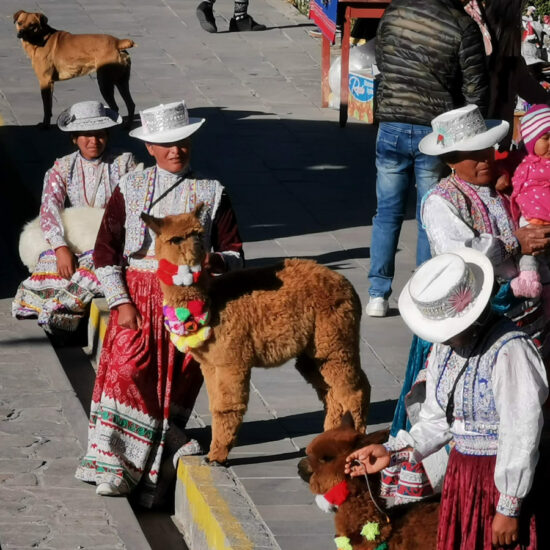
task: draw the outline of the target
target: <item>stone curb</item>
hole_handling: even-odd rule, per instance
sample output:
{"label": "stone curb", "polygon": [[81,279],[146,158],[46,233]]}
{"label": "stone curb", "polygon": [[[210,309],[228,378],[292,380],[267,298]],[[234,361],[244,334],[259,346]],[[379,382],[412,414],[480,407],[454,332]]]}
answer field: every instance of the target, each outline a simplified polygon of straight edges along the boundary
{"label": "stone curb", "polygon": [[227,468],[202,465],[200,457],[184,457],[179,460],[177,474],[174,521],[184,536],[186,542],[190,548],[205,550],[251,550],[258,549],[281,550],[270,530],[256,511],[255,507],[237,478]]}
{"label": "stone curb", "polygon": [[[172,519],[183,536],[189,548],[199,550],[253,550],[257,549],[280,550],[275,538],[259,514],[240,481],[227,468],[202,465],[200,457],[183,457],[178,464],[175,497],[175,514]],[[109,309],[104,298],[92,300],[88,330],[88,346],[85,351],[97,365],[109,319]]]}

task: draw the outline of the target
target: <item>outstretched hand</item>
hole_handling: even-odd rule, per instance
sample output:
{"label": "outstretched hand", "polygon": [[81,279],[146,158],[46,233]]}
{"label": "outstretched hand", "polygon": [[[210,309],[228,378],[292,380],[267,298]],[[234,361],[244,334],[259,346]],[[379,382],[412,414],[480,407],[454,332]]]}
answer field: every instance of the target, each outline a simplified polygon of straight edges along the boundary
{"label": "outstretched hand", "polygon": [[376,473],[389,466],[390,462],[390,453],[383,445],[377,444],[373,444],[362,448],[350,454],[346,459],[345,472],[353,477],[369,474]]}

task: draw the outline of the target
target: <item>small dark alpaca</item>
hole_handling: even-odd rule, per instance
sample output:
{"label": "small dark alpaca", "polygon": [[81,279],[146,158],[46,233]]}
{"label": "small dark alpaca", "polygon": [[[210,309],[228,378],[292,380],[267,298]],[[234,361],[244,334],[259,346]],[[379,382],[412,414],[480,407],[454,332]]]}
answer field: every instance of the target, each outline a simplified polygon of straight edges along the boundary
{"label": "small dark alpaca", "polygon": [[352,452],[370,444],[383,443],[388,439],[388,431],[384,430],[368,434],[355,430],[351,416],[347,413],[343,416],[341,425],[337,428],[326,431],[315,438],[306,449],[307,457],[301,460],[298,467],[301,478],[309,483],[310,489],[315,495],[336,495],[339,503],[334,516],[336,537],[335,541],[344,541],[343,546],[349,545],[355,550],[431,550],[436,548],[439,507],[439,502],[434,499],[387,508],[383,500],[377,497],[380,492],[380,474],[373,474],[368,476],[370,488],[382,512],[377,507],[370,495],[365,476],[353,478],[345,475],[344,470],[346,459]]}
{"label": "small dark alpaca", "polygon": [[205,256],[202,238],[203,229],[199,217],[203,205],[198,205],[192,213],[157,219],[143,213],[144,222],[156,233],[156,256],[159,261],[159,276],[165,302],[165,324],[171,327],[172,339],[180,351],[189,352],[200,364],[205,379],[212,419],[212,440],[207,460],[224,464],[233,445],[247,407],[252,366],[277,367],[296,356],[296,368],[315,389],[326,409],[325,430],[338,426],[345,411],[349,410],[358,429],[365,428],[370,395],[370,385],[360,365],[359,346],[360,302],[351,284],[341,275],[312,261],[293,259],[263,268],[239,270],[211,278],[200,268]]}

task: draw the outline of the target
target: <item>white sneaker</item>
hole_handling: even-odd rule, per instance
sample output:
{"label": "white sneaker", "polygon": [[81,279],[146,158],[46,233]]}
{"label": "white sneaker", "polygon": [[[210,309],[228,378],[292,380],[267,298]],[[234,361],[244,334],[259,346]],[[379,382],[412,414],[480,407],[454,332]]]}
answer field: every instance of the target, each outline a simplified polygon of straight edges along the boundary
{"label": "white sneaker", "polygon": [[370,297],[369,301],[366,307],[366,314],[371,317],[385,317],[387,314],[389,306],[389,301],[381,297]]}
{"label": "white sneaker", "polygon": [[103,482],[98,485],[96,489],[96,494],[102,496],[121,496],[127,494],[126,485],[121,484],[120,486],[115,486],[114,484]]}

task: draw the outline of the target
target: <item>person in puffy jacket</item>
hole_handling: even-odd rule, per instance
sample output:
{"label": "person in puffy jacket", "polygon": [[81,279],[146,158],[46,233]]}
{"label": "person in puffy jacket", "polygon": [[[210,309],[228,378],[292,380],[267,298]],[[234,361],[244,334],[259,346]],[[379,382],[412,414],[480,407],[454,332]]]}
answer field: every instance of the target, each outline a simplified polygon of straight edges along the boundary
{"label": "person in puffy jacket", "polygon": [[377,179],[376,183],[377,211],[373,221],[371,252],[369,299],[366,314],[375,317],[386,316],[394,273],[395,254],[406,207],[408,190],[415,182],[417,190],[417,216],[418,224],[417,265],[430,257],[429,245],[420,221],[420,202],[427,190],[438,182],[445,173],[446,168],[439,159],[424,155],[418,151],[418,141],[431,132],[430,121],[444,112],[468,104],[477,104],[484,116],[487,111],[489,99],[489,86],[483,39],[477,24],[466,13],[460,0],[393,0],[386,10],[379,24],[376,39],[376,59],[381,75],[377,91],[375,116],[379,124],[376,146]]}

